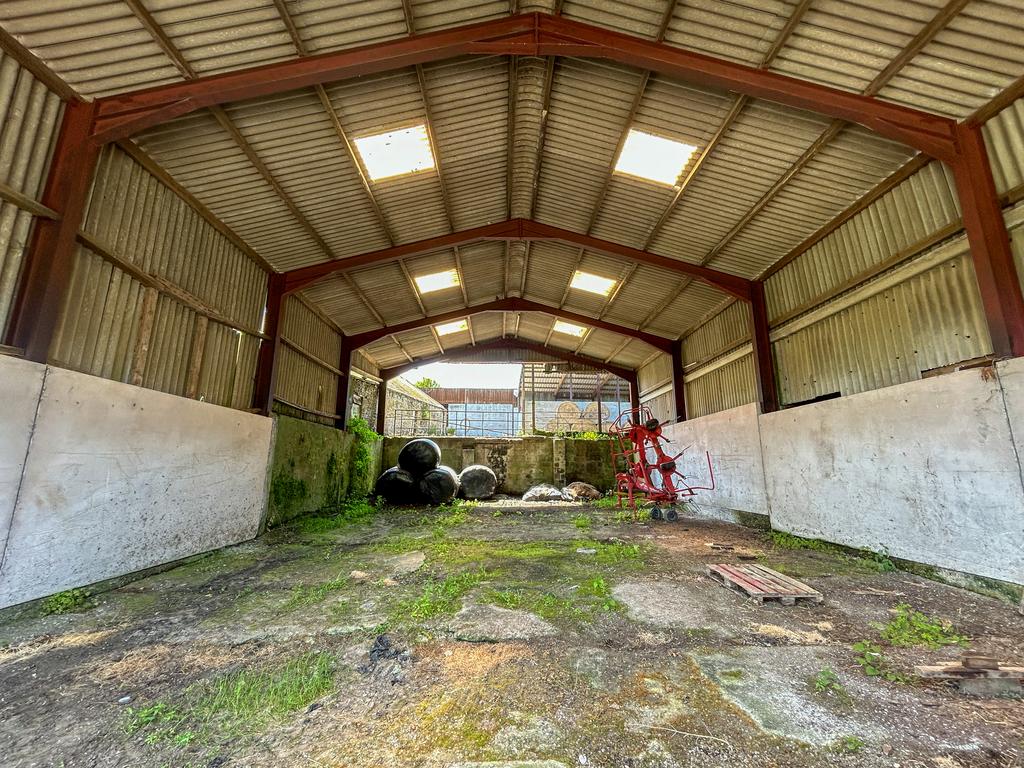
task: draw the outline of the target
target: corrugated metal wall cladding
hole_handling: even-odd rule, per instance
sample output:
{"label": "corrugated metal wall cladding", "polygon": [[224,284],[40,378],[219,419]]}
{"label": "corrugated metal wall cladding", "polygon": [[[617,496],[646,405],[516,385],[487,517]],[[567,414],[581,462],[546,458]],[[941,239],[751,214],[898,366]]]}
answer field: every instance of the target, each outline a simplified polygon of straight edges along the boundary
{"label": "corrugated metal wall cladding", "polygon": [[952,175],[939,163],[932,163],[902,183],[765,281],[770,317],[777,319],[805,305],[944,227],[960,217]]}
{"label": "corrugated metal wall cladding", "polygon": [[77,248],[70,285],[57,334],[50,352],[52,362],[67,368],[118,381],[127,381],[136,336],[143,289],[142,285],[85,248]]}
{"label": "corrugated metal wall cladding", "polygon": [[101,155],[82,229],[96,237],[118,255],[153,275],[167,279],[237,322],[252,328],[259,325],[265,299],[266,277],[264,271],[207,222],[192,208],[115,145],[108,145]]}
{"label": "corrugated metal wall cladding", "polygon": [[671,359],[669,355],[661,354],[649,363],[639,368],[637,374],[640,392],[644,393],[661,386],[672,379],[672,370]]}
{"label": "corrugated metal wall cladding", "polygon": [[991,353],[991,345],[969,254],[963,254],[775,342],[774,347],[779,370],[780,394],[783,403],[799,402],[834,392],[846,395],[921,378],[921,372]]}
{"label": "corrugated metal wall cladding", "polygon": [[714,356],[729,351],[738,345],[750,339],[750,316],[749,305],[745,302],[735,301],[684,338],[683,349],[684,364],[689,365],[708,360]]}
{"label": "corrugated metal wall cladding", "polygon": [[756,385],[752,354],[747,355],[693,378],[686,378],[685,385],[687,412],[688,418],[696,418],[757,401]]}
{"label": "corrugated metal wall cladding", "polygon": [[[0,181],[25,196],[38,200],[41,195],[53,142],[58,130],[62,111],[60,98],[51,92],[11,57],[0,50]],[[23,255],[31,232],[33,217],[13,204],[0,201],[0,338],[5,330],[21,270]]]}
{"label": "corrugated metal wall cladding", "polygon": [[567,17],[604,27],[650,38],[655,37],[667,7],[666,0],[632,0],[628,2],[603,2],[599,0],[566,0],[561,9],[562,14]]}
{"label": "corrugated metal wall cladding", "polygon": [[281,373],[278,377],[275,394],[291,404],[314,411],[334,414],[336,407],[338,376],[309,360],[291,348],[283,347],[280,351]]}
{"label": "corrugated metal wall cladding", "polygon": [[[109,146],[101,153],[82,230],[121,260],[193,297],[198,303],[244,327],[257,330],[262,320],[266,291],[266,273],[188,205],[116,146]],[[99,255],[81,246],[77,253],[70,287],[51,356],[58,364],[114,380],[127,381],[138,341],[144,285]],[[200,340],[198,313],[166,291],[157,296],[142,377],[142,386],[179,395],[191,394],[207,401],[238,408],[249,408],[259,340],[213,321],[202,321],[206,328],[197,391],[189,393],[188,375]]]}
{"label": "corrugated metal wall cladding", "polygon": [[986,123],[983,128],[989,155],[997,188],[1001,194],[1024,184],[1024,99],[1019,99]]}
{"label": "corrugated metal wall cladding", "polygon": [[703,282],[692,281],[656,316],[650,322],[646,329],[650,332],[670,338],[677,338],[693,327],[705,316],[721,303],[726,296],[723,292]]}
{"label": "corrugated metal wall cladding", "polygon": [[452,26],[477,22],[506,16],[510,10],[508,0],[411,0],[411,6],[416,32],[424,32]]}
{"label": "corrugated metal wall cladding", "polygon": [[295,297],[287,297],[281,323],[283,336],[326,363],[338,367],[341,349],[341,336],[304,303]]}

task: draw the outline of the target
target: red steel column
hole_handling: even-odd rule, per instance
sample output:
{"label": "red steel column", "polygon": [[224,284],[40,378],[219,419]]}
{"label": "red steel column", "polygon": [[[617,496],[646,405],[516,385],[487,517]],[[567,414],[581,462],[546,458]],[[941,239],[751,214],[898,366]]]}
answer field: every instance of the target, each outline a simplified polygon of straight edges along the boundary
{"label": "red steel column", "polygon": [[387,390],[389,379],[383,378],[379,385],[377,404],[376,429],[377,434],[384,436],[386,424]]}
{"label": "red steel column", "polygon": [[349,421],[350,409],[351,367],[351,359],[353,350],[351,338],[343,335],[341,343],[341,349],[338,368],[343,372],[344,376],[339,378],[338,382],[336,408],[335,412],[338,416],[335,424],[337,428],[343,430],[347,428]]}
{"label": "red steel column", "polygon": [[673,341],[671,350],[672,380],[675,409],[675,422],[681,422],[687,419],[685,397],[685,387],[683,377],[683,354],[682,347],[683,343],[681,339]]}
{"label": "red steel column", "polygon": [[640,407],[640,401],[638,380],[635,374],[627,380],[629,385],[629,393],[631,408],[635,410]]}
{"label": "red steel column", "polygon": [[74,101],[66,104],[62,123],[41,202],[59,214],[59,220],[38,219],[26,254],[19,291],[16,299],[7,341],[12,346],[23,349],[26,359],[46,363],[51,343],[54,338],[73,269],[77,235],[89,195],[93,173],[99,156],[100,146],[89,139],[95,111],[95,103]]}
{"label": "red steel column", "polygon": [[770,337],[770,330],[763,282],[753,281],[751,285],[751,303],[753,354],[758,397],[763,414],[778,410],[779,406],[774,359]]}
{"label": "red steel column", "polygon": [[262,340],[259,351],[255,381],[253,406],[269,417],[272,411],[274,390],[277,373],[276,358],[281,345],[281,316],[283,309],[285,278],[283,274],[276,273],[268,275],[268,291],[264,327],[264,331],[268,338]]}
{"label": "red steel column", "polygon": [[960,156],[952,166],[962,210],[963,219],[995,356],[1000,358],[1024,356],[1024,300],[987,153],[981,128],[977,125],[961,124],[957,128]]}

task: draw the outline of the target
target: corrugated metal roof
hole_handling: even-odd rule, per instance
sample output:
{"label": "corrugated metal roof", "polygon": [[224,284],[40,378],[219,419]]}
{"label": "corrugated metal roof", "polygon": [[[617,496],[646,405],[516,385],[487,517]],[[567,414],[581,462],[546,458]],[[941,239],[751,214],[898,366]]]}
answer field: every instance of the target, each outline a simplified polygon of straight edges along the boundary
{"label": "corrugated metal roof", "polygon": [[[290,269],[517,216],[521,216],[754,278],[908,160],[910,150],[863,130],[792,108],[709,90],[603,61],[479,56],[408,68],[194,113],[143,133],[136,142],[275,269]],[[687,0],[565,0],[562,15],[696,51],[951,115],[966,116],[1024,73],[1024,19],[1012,1],[977,0],[949,15],[942,0],[817,0],[803,5],[791,0]],[[515,4],[461,0],[284,0],[297,40],[273,0],[131,0],[48,1],[9,0],[0,6],[0,23],[84,95],[101,95],[359,45],[506,15]],[[514,295],[676,339],[723,304],[727,296],[707,285],[572,247],[540,243],[482,243],[331,277],[303,291],[347,334]],[[928,235],[956,210],[935,175],[921,175],[890,194],[893,212],[851,250],[852,222],[770,280],[769,300],[777,318],[893,252],[889,245]],[[345,143],[352,138],[429,120],[438,155],[438,169],[368,184]],[[621,177],[610,172],[622,137],[633,126],[698,146],[683,191]],[[1022,183],[1020,106],[1005,111],[987,129],[1001,192]],[[565,348],[634,367],[651,358],[649,347],[596,329]],[[439,345],[430,328],[372,345],[368,353],[385,366],[436,353]],[[577,267],[625,281],[611,300],[567,288]],[[418,296],[410,276],[455,267],[461,268],[462,288]],[[522,338],[562,345],[546,315],[524,315],[517,323]],[[500,337],[509,323],[494,316],[473,319],[475,341]],[[36,93],[29,108],[48,111],[40,124],[50,125],[55,102]],[[26,217],[4,205],[0,224],[11,218],[15,244]],[[552,11],[555,2],[518,3],[519,11]],[[866,238],[885,239],[886,248],[864,248]],[[0,135],[0,157],[14,146]]]}

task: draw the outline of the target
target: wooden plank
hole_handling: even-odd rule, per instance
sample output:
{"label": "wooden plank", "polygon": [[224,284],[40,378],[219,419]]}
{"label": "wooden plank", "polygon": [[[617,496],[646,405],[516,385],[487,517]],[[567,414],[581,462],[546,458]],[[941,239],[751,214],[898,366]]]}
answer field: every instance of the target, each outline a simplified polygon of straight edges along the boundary
{"label": "wooden plank", "polygon": [[707,573],[712,578],[727,587],[738,591],[759,602],[769,599],[777,601],[784,605],[792,605],[799,601],[822,602],[824,597],[818,592],[807,585],[764,566],[756,564],[737,565],[723,564],[707,565]]}

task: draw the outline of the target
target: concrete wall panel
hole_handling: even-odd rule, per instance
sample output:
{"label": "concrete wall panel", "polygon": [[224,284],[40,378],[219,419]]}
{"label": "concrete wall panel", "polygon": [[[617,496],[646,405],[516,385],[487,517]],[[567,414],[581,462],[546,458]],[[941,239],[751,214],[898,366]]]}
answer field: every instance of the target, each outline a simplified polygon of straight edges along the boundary
{"label": "concrete wall panel", "polygon": [[0,433],[0,564],[2,564],[10,530],[10,525],[36,416],[37,405],[43,388],[45,367],[7,356],[0,356],[0,401],[3,405],[4,411]]}
{"label": "concrete wall panel", "polygon": [[768,509],[759,435],[757,404],[750,404],[664,427],[665,433],[677,452],[686,446],[693,445],[684,455],[683,471],[692,481],[706,479],[707,469],[704,451],[710,451],[716,479],[716,491],[699,491],[697,502],[702,507],[708,506],[726,510],[767,514]]}
{"label": "concrete wall panel", "polygon": [[[1017,358],[997,363],[997,370],[1010,429],[1013,439],[1014,447],[1020,467],[1024,472],[1024,358]],[[1024,484],[1024,475],[1022,475],[1022,484]],[[1024,517],[1024,509],[1020,513]],[[1020,544],[1024,548],[1024,540]]]}
{"label": "concrete wall panel", "polygon": [[266,477],[272,437],[271,419],[56,368],[49,368],[0,577],[0,607],[157,565],[255,537],[266,502]]}
{"label": "concrete wall panel", "polygon": [[796,534],[886,552],[897,557],[1024,584],[1024,492],[999,383],[991,369],[975,369],[890,387],[762,416],[761,433],[773,527]]}

